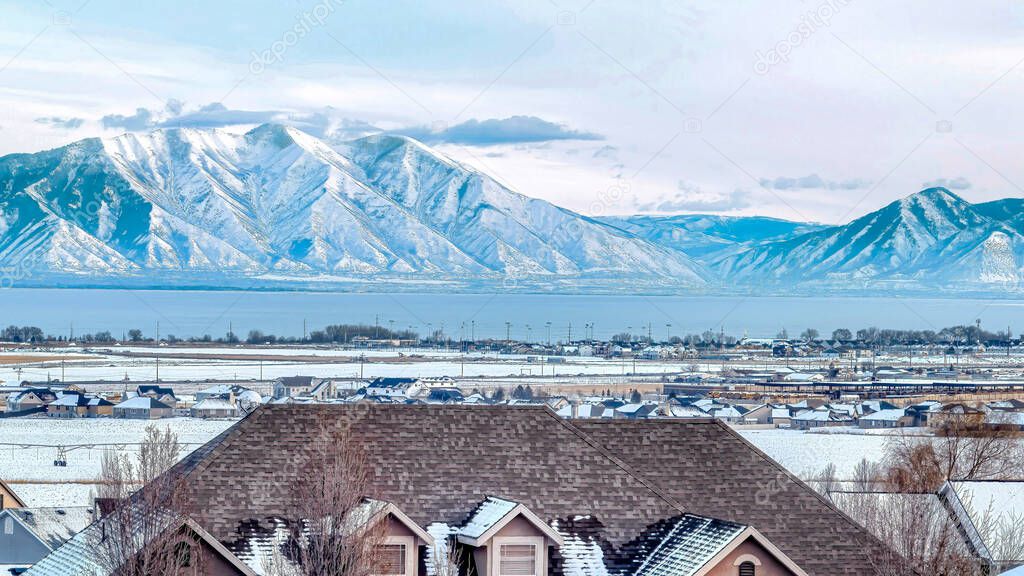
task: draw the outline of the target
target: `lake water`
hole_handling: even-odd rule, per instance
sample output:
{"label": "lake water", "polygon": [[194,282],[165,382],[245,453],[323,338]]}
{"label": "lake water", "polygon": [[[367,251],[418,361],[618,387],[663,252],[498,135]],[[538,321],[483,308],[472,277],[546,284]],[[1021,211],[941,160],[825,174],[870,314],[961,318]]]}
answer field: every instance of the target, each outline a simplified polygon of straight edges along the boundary
{"label": "lake water", "polygon": [[251,328],[278,335],[302,336],[304,323],[309,331],[334,323],[363,323],[427,333],[442,328],[451,338],[458,338],[464,326],[464,336],[504,338],[508,321],[512,338],[546,341],[549,321],[552,341],[567,338],[571,322],[574,340],[591,331],[594,337],[605,338],[622,331],[646,335],[649,328],[656,339],[723,328],[727,334],[769,338],[785,328],[794,336],[810,326],[826,334],[839,327],[853,329],[872,326],[892,328],[933,329],[980,320],[990,331],[1014,326],[1015,333],[1024,328],[1024,300],[942,299],[865,297],[755,297],[508,294],[396,294],[64,289],[14,289],[0,290],[0,324],[35,325],[52,334],[84,333],[108,330],[117,337],[131,328],[138,328],[151,338],[159,321],[161,336],[225,335],[229,328],[244,336]]}

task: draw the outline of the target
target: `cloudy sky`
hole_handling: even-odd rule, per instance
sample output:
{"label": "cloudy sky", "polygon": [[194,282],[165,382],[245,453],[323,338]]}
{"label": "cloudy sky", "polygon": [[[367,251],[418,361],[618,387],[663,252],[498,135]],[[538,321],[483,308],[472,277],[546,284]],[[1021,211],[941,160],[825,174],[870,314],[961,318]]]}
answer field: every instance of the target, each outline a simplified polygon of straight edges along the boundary
{"label": "cloudy sky", "polygon": [[242,128],[267,121],[286,122],[334,141],[383,130],[411,135],[489,173],[516,190],[589,214],[709,212],[841,223],[929,185],[944,185],[972,202],[1024,194],[1024,167],[1016,134],[1024,125],[1020,99],[1024,84],[1024,7],[1018,3],[933,1],[798,0],[775,2],[715,2],[575,0],[447,0],[443,2],[350,0],[158,1],[130,4],[108,0],[25,0],[0,4],[0,154],[39,151],[81,138],[171,126]]}

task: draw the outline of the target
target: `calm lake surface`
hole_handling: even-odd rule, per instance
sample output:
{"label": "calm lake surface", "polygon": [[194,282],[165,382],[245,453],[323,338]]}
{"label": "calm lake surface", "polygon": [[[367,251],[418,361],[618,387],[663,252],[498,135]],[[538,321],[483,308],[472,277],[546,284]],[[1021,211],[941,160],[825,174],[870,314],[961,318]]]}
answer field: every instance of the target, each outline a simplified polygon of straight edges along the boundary
{"label": "calm lake surface", "polygon": [[934,329],[981,319],[983,326],[991,330],[1013,327],[1015,334],[1024,328],[1024,300],[944,299],[861,297],[755,297],[508,294],[395,294],[71,289],[14,289],[0,290],[0,324],[35,325],[52,334],[86,333],[106,330],[117,336],[134,327],[152,337],[159,321],[161,336],[221,336],[231,329],[243,336],[254,328],[270,334],[302,336],[304,320],[309,331],[334,323],[366,323],[426,333],[443,328],[446,334],[457,339],[464,324],[464,336],[504,338],[508,321],[512,338],[546,341],[546,322],[551,322],[551,340],[566,339],[571,322],[573,338],[583,337],[589,323],[594,337],[604,338],[623,331],[646,335],[649,324],[655,338],[722,329],[735,336],[771,337],[784,327],[794,336],[810,326],[826,334],[839,327],[854,329],[871,326],[894,328]]}

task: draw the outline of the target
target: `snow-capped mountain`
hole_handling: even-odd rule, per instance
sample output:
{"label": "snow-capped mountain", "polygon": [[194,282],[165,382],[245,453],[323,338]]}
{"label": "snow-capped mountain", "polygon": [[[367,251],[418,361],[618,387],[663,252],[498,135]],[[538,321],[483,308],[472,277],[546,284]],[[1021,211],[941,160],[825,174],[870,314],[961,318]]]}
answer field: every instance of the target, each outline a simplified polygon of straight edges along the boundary
{"label": "snow-capped mountain", "polygon": [[1024,238],[1014,224],[1013,200],[974,206],[944,188],[931,188],[901,199],[850,223],[758,245],[710,263],[723,276],[740,282],[791,285],[811,282],[854,288],[880,287],[885,283],[953,289],[986,286],[1006,286],[1017,283],[1024,274]]}
{"label": "snow-capped mountain", "polygon": [[705,284],[705,271],[684,253],[653,244],[626,231],[508,190],[488,176],[456,162],[412,139],[390,136],[371,136],[334,147],[294,128],[267,124],[242,135],[218,130],[177,129],[85,140],[51,151],[0,157],[0,266],[44,282],[50,276],[86,278],[141,278],[172,286],[195,275],[208,279],[269,279],[279,282],[394,278],[419,280],[504,281],[511,279],[594,281],[628,278],[687,287]]}

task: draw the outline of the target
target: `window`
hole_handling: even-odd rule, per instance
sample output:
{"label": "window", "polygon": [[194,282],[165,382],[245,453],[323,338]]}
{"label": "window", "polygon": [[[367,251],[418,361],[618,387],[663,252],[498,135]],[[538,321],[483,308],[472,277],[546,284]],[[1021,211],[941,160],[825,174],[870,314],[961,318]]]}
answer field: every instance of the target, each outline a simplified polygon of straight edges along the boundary
{"label": "window", "polygon": [[499,561],[499,576],[533,576],[537,575],[537,561],[536,546],[531,544],[508,544],[500,546]]}
{"label": "window", "polygon": [[407,553],[406,546],[402,544],[387,544],[379,546],[378,551],[380,559],[380,564],[382,573],[388,575],[406,575],[406,559]]}
{"label": "window", "polygon": [[755,563],[748,561],[746,561],[739,564],[738,572],[738,576],[755,576]]}
{"label": "window", "polygon": [[414,576],[416,568],[417,557],[414,538],[410,537],[391,536],[385,539],[383,543],[377,546],[377,560],[379,568],[378,576]]}
{"label": "window", "polygon": [[14,523],[12,517],[8,517],[4,519],[4,526],[3,531],[5,535],[12,535],[14,531]]}

